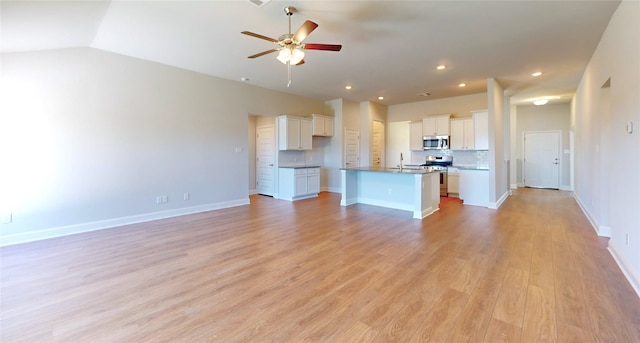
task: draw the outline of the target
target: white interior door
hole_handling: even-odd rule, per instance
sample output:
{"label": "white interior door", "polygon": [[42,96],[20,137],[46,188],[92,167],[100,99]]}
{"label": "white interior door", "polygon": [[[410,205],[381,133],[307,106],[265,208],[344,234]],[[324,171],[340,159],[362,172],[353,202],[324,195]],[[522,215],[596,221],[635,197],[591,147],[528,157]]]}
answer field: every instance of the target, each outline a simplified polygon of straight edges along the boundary
{"label": "white interior door", "polygon": [[359,130],[349,129],[345,129],[345,144],[344,149],[345,155],[343,160],[345,161],[345,168],[354,168],[359,167],[360,155],[360,134]]}
{"label": "white interior door", "polygon": [[257,194],[273,196],[275,189],[275,131],[274,126],[271,125],[267,126],[259,126],[256,130],[256,169]]}
{"label": "white interior door", "polygon": [[373,121],[372,138],[372,162],[374,167],[382,167],[382,162],[383,138],[384,126],[382,122],[378,121]]}
{"label": "white interior door", "polygon": [[560,153],[560,132],[533,132],[531,133],[524,133],[524,183],[526,187],[559,189]]}

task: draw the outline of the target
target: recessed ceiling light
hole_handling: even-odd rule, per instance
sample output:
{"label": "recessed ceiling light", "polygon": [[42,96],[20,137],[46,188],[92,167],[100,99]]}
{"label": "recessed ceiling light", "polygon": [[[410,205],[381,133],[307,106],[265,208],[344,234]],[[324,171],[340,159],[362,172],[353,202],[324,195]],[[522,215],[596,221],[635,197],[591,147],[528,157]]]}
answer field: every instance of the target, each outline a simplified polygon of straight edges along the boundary
{"label": "recessed ceiling light", "polygon": [[461,87],[465,87],[466,85],[466,83],[461,83],[457,86]]}
{"label": "recessed ceiling light", "polygon": [[440,65],[435,69],[439,70],[443,70],[446,69],[446,66],[444,65]]}
{"label": "recessed ceiling light", "polygon": [[540,71],[536,72],[535,72],[531,74],[531,76],[536,77],[542,75],[542,72],[538,72]]}
{"label": "recessed ceiling light", "polygon": [[533,104],[539,106],[547,104],[549,100],[547,99],[541,99],[533,101]]}
{"label": "recessed ceiling light", "polygon": [[349,90],[352,89],[352,86],[348,85],[344,87],[346,88],[345,89]]}
{"label": "recessed ceiling light", "polygon": [[379,96],[378,99],[378,100],[382,100],[385,98],[383,96]]}

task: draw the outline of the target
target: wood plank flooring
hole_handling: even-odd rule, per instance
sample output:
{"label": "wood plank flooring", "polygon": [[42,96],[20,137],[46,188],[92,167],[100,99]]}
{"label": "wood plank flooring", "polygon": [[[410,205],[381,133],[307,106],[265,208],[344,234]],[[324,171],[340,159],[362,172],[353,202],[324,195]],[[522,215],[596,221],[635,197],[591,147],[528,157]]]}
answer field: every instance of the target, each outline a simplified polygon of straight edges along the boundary
{"label": "wood plank flooring", "polygon": [[640,301],[607,251],[606,240],[597,236],[569,193],[549,190],[518,189],[498,211],[463,205],[455,198],[443,198],[441,210],[423,220],[411,219],[411,213],[363,205],[339,207],[339,194],[323,193],[316,199],[290,202],[252,195],[250,205],[1,248],[0,342],[15,342],[640,342]]}

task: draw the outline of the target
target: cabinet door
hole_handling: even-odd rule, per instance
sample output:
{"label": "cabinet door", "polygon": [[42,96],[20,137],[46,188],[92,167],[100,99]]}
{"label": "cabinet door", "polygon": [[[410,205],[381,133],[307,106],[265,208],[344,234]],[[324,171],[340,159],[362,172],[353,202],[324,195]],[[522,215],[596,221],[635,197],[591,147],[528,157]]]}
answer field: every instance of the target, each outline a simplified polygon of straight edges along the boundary
{"label": "cabinet door", "polygon": [[410,150],[419,151],[423,150],[423,122],[412,122],[408,125],[410,125],[409,140],[410,138]]}
{"label": "cabinet door", "polygon": [[305,174],[303,175],[296,175],[295,177],[294,196],[299,196],[304,195],[308,193],[307,188],[307,175]]}
{"label": "cabinet door", "polygon": [[332,118],[325,118],[324,121],[324,135],[327,136],[334,136],[334,119]]}
{"label": "cabinet door", "polygon": [[436,124],[437,126],[436,119],[434,118],[424,118],[423,121],[423,133],[426,137],[427,136],[437,135],[437,129]]}
{"label": "cabinet door", "polygon": [[451,136],[450,149],[455,150],[460,150],[464,149],[465,144],[464,139],[465,134],[464,129],[465,127],[463,119],[456,119],[451,121],[451,127],[450,125],[451,132]]}
{"label": "cabinet door", "polygon": [[316,194],[320,192],[320,177],[319,168],[311,168],[307,170],[307,194]]}
{"label": "cabinet door", "polygon": [[463,120],[464,132],[464,143],[465,149],[475,149],[474,136],[474,123],[472,118],[467,119]]}
{"label": "cabinet door", "polygon": [[325,130],[326,132],[325,123],[325,119],[321,117],[315,116],[313,118],[313,136],[325,136]]}
{"label": "cabinet door", "polygon": [[441,117],[436,117],[436,135],[446,135],[446,136],[450,135],[450,118],[447,116],[439,116]]}
{"label": "cabinet door", "polygon": [[305,150],[312,150],[312,120],[308,119],[299,119],[299,142],[298,149]]}
{"label": "cabinet door", "polygon": [[457,174],[450,174],[448,175],[448,179],[447,192],[450,193],[459,194],[459,175]]}

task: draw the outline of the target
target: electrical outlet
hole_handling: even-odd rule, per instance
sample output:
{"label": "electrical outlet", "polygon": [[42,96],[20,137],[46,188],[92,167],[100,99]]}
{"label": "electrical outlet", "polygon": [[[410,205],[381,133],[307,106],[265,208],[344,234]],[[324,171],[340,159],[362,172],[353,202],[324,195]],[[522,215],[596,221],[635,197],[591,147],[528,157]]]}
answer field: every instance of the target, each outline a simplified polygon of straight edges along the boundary
{"label": "electrical outlet", "polygon": [[188,193],[184,193],[183,196],[183,200],[189,200],[190,198],[190,194]]}
{"label": "electrical outlet", "polygon": [[163,195],[162,197],[163,203],[167,203],[168,201],[168,197],[167,195]]}
{"label": "electrical outlet", "polygon": [[162,196],[157,196],[156,199],[156,203],[158,204],[160,204],[164,201],[162,201]]}

